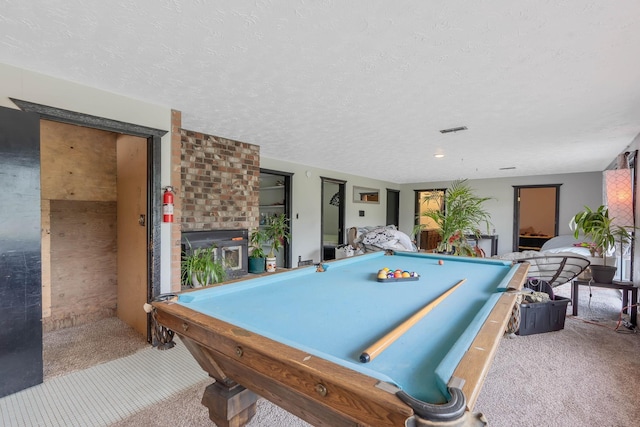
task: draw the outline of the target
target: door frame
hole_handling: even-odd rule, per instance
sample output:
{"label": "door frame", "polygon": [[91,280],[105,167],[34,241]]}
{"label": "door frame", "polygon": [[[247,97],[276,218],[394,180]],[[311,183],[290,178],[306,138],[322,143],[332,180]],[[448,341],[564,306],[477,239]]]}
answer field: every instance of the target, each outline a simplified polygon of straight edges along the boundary
{"label": "door frame", "polygon": [[[148,221],[147,234],[147,246],[148,250],[147,259],[147,301],[150,301],[161,292],[160,270],[161,250],[161,231],[160,233],[162,190],[160,186],[161,152],[161,139],[167,131],[130,123],[114,120],[17,99],[11,98],[9,99],[22,110],[39,114],[42,119],[135,136],[145,138],[147,142],[147,210],[146,216]],[[151,316],[147,314],[147,341],[151,343]]]}
{"label": "door frame", "polygon": [[[284,179],[284,212],[289,221],[289,231],[291,235],[291,241],[293,238],[293,231],[291,225],[292,199],[292,178],[295,173],[286,172],[263,168],[260,168],[260,173],[275,175]],[[291,246],[290,242],[285,239],[283,247],[284,251],[284,268],[291,268],[292,265]]]}
{"label": "door frame", "polygon": [[321,215],[320,220],[320,261],[324,261],[324,209],[325,183],[329,183],[338,185],[338,197],[339,201],[338,210],[338,245],[345,243],[344,242],[345,202],[345,193],[346,181],[327,177],[320,176],[321,182],[321,194],[320,203],[321,207],[320,212]]}
{"label": "door frame", "polygon": [[518,252],[520,229],[520,189],[545,188],[556,188],[555,197],[555,201],[554,236],[557,236],[559,231],[559,221],[560,199],[560,188],[563,184],[540,184],[538,185],[514,185],[514,205],[513,230],[512,234],[513,236],[513,252]]}

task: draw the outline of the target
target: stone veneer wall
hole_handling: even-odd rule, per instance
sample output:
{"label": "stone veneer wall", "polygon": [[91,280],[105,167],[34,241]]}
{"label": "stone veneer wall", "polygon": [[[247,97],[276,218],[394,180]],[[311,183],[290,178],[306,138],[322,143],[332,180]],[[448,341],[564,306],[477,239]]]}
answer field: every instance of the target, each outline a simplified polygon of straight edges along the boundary
{"label": "stone veneer wall", "polygon": [[259,146],[187,130],[181,129],[181,226],[183,231],[234,229],[252,229],[258,225],[259,211],[259,189],[260,167]]}
{"label": "stone veneer wall", "polygon": [[259,218],[259,146],[203,134],[182,129],[181,112],[172,109],[171,150],[171,167],[170,180],[175,192],[174,203],[174,222],[171,226],[171,291],[180,291],[181,231],[246,228],[252,230],[258,226]]}

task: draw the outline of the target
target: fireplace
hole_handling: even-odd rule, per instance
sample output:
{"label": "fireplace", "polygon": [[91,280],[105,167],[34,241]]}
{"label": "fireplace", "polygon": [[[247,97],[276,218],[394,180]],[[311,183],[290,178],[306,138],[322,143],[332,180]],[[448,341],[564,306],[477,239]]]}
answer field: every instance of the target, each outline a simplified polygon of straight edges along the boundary
{"label": "fireplace", "polygon": [[248,229],[236,229],[232,230],[219,230],[183,232],[181,239],[181,249],[183,254],[191,249],[206,247],[213,245],[217,247],[215,255],[216,260],[221,260],[225,268],[228,279],[238,278],[248,274]]}

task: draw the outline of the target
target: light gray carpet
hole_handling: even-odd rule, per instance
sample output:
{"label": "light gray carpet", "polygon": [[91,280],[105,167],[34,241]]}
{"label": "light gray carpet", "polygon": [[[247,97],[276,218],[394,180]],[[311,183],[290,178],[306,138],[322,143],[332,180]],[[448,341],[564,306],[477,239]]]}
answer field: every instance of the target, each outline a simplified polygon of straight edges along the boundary
{"label": "light gray carpet", "polygon": [[49,379],[132,354],[150,346],[146,342],[145,338],[119,319],[114,317],[79,326],[45,333],[43,339],[44,381]]}
{"label": "light gray carpet", "polygon": [[[590,300],[588,288],[581,288],[579,317],[567,316],[564,330],[509,339],[503,339],[478,401],[475,409],[484,413],[492,426],[640,426],[640,341],[640,336],[623,327],[619,332],[615,331],[621,308],[621,296],[620,291],[594,288]],[[555,289],[560,296],[568,296],[570,292],[568,284]]]}

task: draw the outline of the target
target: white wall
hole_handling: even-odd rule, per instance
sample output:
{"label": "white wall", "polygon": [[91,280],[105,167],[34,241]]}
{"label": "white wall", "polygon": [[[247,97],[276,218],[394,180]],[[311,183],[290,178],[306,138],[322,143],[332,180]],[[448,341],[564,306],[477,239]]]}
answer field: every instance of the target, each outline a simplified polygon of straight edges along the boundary
{"label": "white wall", "polygon": [[[170,131],[171,127],[171,107],[154,105],[123,96],[25,70],[0,63],[0,106],[17,109],[16,105],[8,98],[13,98],[99,117]],[[170,223],[161,223],[161,291],[167,293],[170,289]],[[170,185],[170,146],[171,136],[169,131],[161,140],[161,186]]]}
{"label": "white wall", "polygon": [[[485,206],[490,213],[493,225],[499,237],[498,254],[511,252],[513,247],[514,185],[562,184],[560,188],[559,234],[570,234],[569,223],[571,217],[585,206],[596,207],[602,204],[602,172],[593,172],[589,173],[569,174],[474,180],[469,180],[469,184],[480,197],[493,197]],[[415,190],[421,190],[435,188],[446,188],[450,184],[446,182],[428,182],[402,185],[400,201],[400,229],[409,235],[414,222]]]}
{"label": "white wall", "polygon": [[[414,206],[415,196],[414,189],[446,188],[450,182],[427,182],[402,185],[359,177],[268,158],[261,157],[261,167],[281,171],[293,173],[292,182],[292,259],[320,259],[320,201],[321,176],[347,181],[346,186],[345,226],[382,225],[386,219],[386,188],[400,189],[400,222],[397,227],[410,236],[414,223]],[[560,189],[559,234],[570,234],[569,223],[571,217],[585,206],[596,207],[602,203],[602,172],[590,173],[566,174],[475,180],[468,181],[478,195],[494,198],[486,204],[492,219],[493,227],[499,236],[498,254],[511,252],[513,243],[513,185],[561,184]],[[351,202],[354,186],[380,188],[380,204],[360,204]],[[365,210],[365,217],[358,217],[358,210]]]}
{"label": "white wall", "polygon": [[[382,181],[369,179],[347,174],[330,171],[270,158],[261,157],[260,167],[278,171],[293,173],[292,182],[292,218],[291,222],[292,240],[291,245],[293,262],[295,263],[300,255],[303,259],[312,259],[317,262],[320,260],[321,208],[321,177],[337,179],[346,181],[345,188],[345,227],[372,225],[385,225],[386,217],[386,188],[400,190],[400,185]],[[374,204],[352,203],[354,185],[363,187],[376,188],[380,190],[380,204]],[[364,217],[359,216],[360,209],[366,213]]]}

